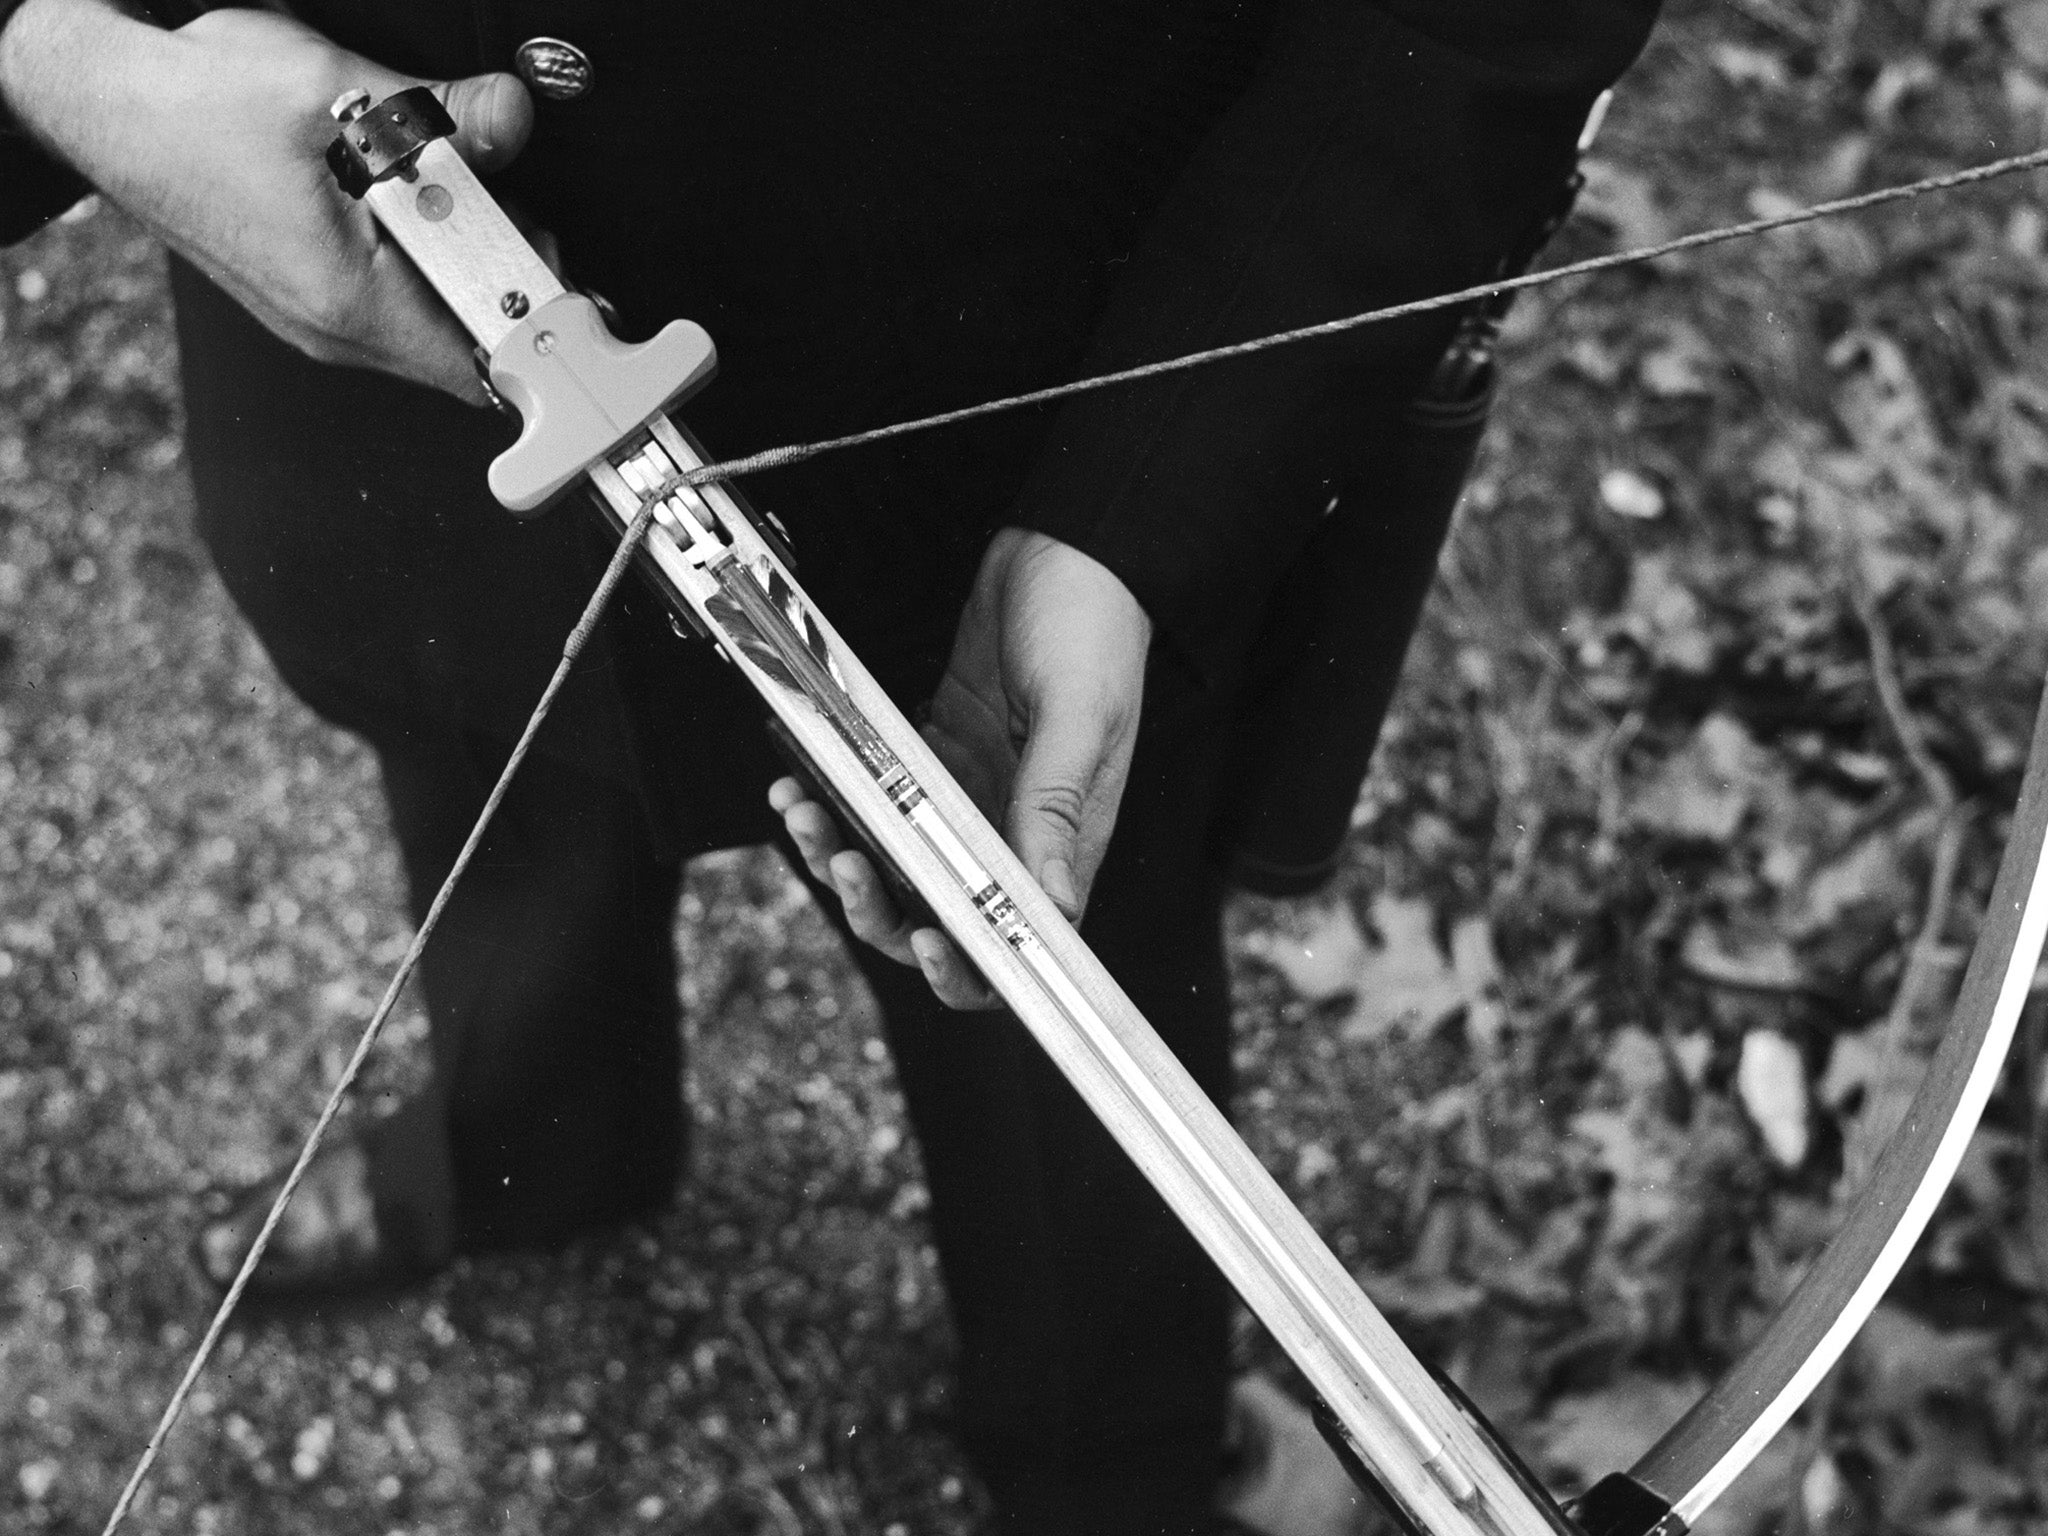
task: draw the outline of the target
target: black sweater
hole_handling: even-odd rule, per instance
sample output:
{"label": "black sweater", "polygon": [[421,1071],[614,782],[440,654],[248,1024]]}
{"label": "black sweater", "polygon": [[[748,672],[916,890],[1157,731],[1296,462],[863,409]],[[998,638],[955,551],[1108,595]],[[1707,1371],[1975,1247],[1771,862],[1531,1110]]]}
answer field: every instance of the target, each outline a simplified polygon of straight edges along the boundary
{"label": "black sweater", "polygon": [[[312,0],[296,12],[338,42],[399,69],[444,79],[509,66],[523,38],[561,36],[591,56],[597,83],[582,100],[541,103],[534,140],[497,187],[560,237],[572,276],[610,297],[643,330],[687,314],[718,339],[723,372],[688,414],[724,453],[813,438],[1484,281],[1553,201],[1591,99],[1628,65],[1649,32],[1657,0],[887,0],[766,8],[747,0],[668,6],[613,0]],[[1096,556],[1123,577],[1158,623],[1164,649],[1205,688],[1237,689],[1273,595],[1374,436],[1360,425],[1399,411],[1444,343],[1449,319],[1439,314],[1108,393],[933,446],[916,471],[945,488],[895,497],[894,548],[938,550],[933,583],[906,577],[902,628],[961,578],[987,531],[1005,522],[1040,528]],[[305,445],[310,376],[252,339],[205,356],[233,319],[188,305],[182,335],[194,388],[194,465],[212,545],[258,628],[308,623],[300,596],[266,598],[257,576],[294,550],[242,464],[300,457],[290,484],[317,484],[353,467]],[[376,590],[392,559],[305,517],[297,558],[320,569],[356,562],[349,627],[413,625]],[[0,138],[0,231],[21,232],[77,190],[18,138]],[[834,525],[830,508],[770,495],[797,530],[808,582],[859,569],[866,530]],[[420,408],[404,385],[358,382],[324,408],[416,420]]]}

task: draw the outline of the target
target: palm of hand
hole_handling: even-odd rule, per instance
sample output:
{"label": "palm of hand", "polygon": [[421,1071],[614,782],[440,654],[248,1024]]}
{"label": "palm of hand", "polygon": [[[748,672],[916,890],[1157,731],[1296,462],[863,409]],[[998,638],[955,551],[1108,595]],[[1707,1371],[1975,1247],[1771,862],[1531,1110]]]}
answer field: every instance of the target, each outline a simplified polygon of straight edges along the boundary
{"label": "palm of hand", "polygon": [[[925,734],[937,755],[1008,840],[1040,885],[1070,919],[1078,919],[1114,826],[1136,739],[1151,626],[1145,611],[1117,578],[1092,558],[1043,534],[1013,528],[1000,531],[982,561]],[[964,955],[936,928],[914,928],[897,907],[864,854],[847,847],[840,828],[792,779],[777,782],[769,795],[811,874],[837,892],[855,936],[901,963],[919,966],[940,1000],[957,1009],[987,1008],[998,1001]]]}
{"label": "palm of hand", "polygon": [[1070,918],[1078,918],[1114,824],[1135,741],[1150,632],[1150,620],[1120,580],[1088,555],[1043,534],[1005,528],[991,544],[959,626],[949,665],[934,697],[926,735],[934,749]]}

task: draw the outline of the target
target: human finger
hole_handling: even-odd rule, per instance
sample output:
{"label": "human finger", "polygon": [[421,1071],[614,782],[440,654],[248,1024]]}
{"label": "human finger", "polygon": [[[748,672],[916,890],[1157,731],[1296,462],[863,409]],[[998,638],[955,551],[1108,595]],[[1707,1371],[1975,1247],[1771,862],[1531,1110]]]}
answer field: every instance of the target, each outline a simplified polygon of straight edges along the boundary
{"label": "human finger", "polygon": [[827,879],[842,903],[850,930],[858,939],[902,964],[919,964],[911,942],[911,929],[868,857],[859,851],[843,850],[832,856],[827,865]]}
{"label": "human finger", "polygon": [[778,780],[769,790],[770,807],[782,816],[785,828],[811,876],[822,884],[833,885],[829,861],[847,845],[836,821],[825,808],[809,798],[798,781],[791,777]]}
{"label": "human finger", "polygon": [[510,73],[496,72],[442,83],[433,89],[457,127],[450,143],[477,172],[488,173],[507,166],[524,148],[534,125],[533,102],[523,83]]}
{"label": "human finger", "polygon": [[972,963],[942,930],[927,927],[915,929],[910,935],[910,946],[919,967],[935,995],[947,1007],[961,1011],[985,1011],[1001,1006],[1001,1000]]}

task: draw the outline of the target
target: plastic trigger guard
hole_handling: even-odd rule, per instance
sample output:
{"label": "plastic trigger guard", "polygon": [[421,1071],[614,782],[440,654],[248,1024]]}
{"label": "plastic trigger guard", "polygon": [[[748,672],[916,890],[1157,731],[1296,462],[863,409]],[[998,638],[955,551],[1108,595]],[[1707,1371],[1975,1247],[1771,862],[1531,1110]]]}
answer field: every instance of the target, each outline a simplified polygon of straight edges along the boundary
{"label": "plastic trigger guard", "polygon": [[513,513],[529,516],[542,510],[580,478],[590,465],[635,433],[651,417],[700,388],[716,370],[716,349],[705,329],[690,321],[672,321],[647,342],[626,344],[611,334],[590,298],[570,291],[551,299],[530,314],[497,346],[490,359],[489,382],[524,419],[520,438],[491,464],[487,479],[494,496]]}

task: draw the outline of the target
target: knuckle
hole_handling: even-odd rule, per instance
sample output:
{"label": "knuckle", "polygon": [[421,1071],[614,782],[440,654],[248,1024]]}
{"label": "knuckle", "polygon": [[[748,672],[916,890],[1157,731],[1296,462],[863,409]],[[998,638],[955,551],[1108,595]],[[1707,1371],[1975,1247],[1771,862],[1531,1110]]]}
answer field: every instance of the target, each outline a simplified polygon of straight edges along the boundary
{"label": "knuckle", "polygon": [[819,827],[814,818],[806,813],[805,807],[800,804],[788,809],[784,814],[784,824],[790,835],[807,857],[816,857],[822,850],[824,841]]}
{"label": "knuckle", "polygon": [[1055,823],[1070,834],[1078,835],[1082,827],[1087,799],[1083,789],[1071,783],[1059,782],[1032,786],[1023,795],[1025,809],[1040,818]]}
{"label": "knuckle", "polygon": [[889,937],[889,931],[871,905],[854,897],[845,897],[843,903],[849,927],[858,939],[880,948]]}

